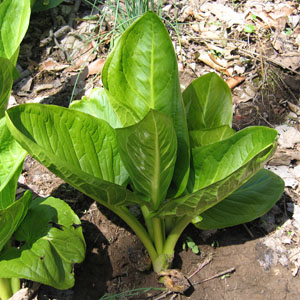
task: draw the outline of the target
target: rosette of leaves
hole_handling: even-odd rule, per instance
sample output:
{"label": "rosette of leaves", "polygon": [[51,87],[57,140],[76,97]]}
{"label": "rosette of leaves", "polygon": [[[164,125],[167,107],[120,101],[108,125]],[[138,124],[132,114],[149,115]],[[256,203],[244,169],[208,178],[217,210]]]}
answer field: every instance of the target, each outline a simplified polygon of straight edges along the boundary
{"label": "rosette of leaves", "polygon": [[12,295],[20,289],[20,279],[27,279],[43,283],[61,289],[66,289],[74,286],[74,277],[72,273],[72,264],[81,262],[84,258],[85,252],[85,243],[80,225],[80,220],[67,204],[62,200],[51,197],[47,198],[37,198],[33,200],[31,192],[27,191],[19,199],[15,199],[16,188],[19,176],[22,170],[23,161],[27,153],[16,141],[10,133],[6,125],[4,117],[0,121],[0,296],[1,300],[9,299]]}
{"label": "rosette of leaves", "polygon": [[[108,58],[104,67],[102,77],[104,89],[95,89],[91,95],[73,103],[70,108],[38,104],[25,104],[9,109],[7,113],[8,126],[16,140],[31,154],[54,173],[79,190],[116,213],[133,229],[148,251],[156,273],[171,266],[175,245],[183,231],[189,223],[193,223],[199,228],[222,228],[250,221],[266,213],[281,196],[284,186],[282,179],[269,171],[263,169],[264,162],[275,152],[277,134],[275,130],[259,126],[250,127],[237,132],[232,129],[232,105],[231,92],[222,79],[213,73],[202,76],[194,81],[181,93],[175,52],[167,31],[159,17],[149,11],[131,25],[123,34]],[[145,227],[127,208],[133,204],[138,205],[144,217]]]}

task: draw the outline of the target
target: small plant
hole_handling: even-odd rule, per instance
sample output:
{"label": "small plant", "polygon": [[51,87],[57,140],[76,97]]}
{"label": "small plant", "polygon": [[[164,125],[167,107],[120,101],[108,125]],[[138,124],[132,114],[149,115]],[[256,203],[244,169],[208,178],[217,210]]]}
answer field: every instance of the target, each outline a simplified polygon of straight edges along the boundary
{"label": "small plant", "polygon": [[254,25],[252,24],[247,24],[246,26],[245,24],[244,31],[246,33],[254,33],[256,29]]}
{"label": "small plant", "polygon": [[[270,171],[263,169],[264,162],[275,152],[277,132],[270,128],[258,126],[250,127],[237,132],[232,129],[232,102],[230,90],[224,81],[214,73],[207,74],[193,81],[182,94],[180,90],[176,56],[167,31],[160,19],[154,12],[148,12],[132,24],[122,35],[107,60],[102,75],[104,89],[95,89],[90,96],[75,102],[68,108],[39,104],[24,104],[9,109],[6,114],[8,127],[15,138],[31,155],[68,183],[114,212],[128,224],[142,241],[150,256],[154,270],[158,272],[171,266],[177,241],[188,224],[192,223],[200,229],[212,229],[228,227],[250,221],[266,213],[281,196],[284,186],[282,179]],[[145,227],[127,208],[133,204],[138,205],[144,217]]]}
{"label": "small plant", "polygon": [[192,238],[188,236],[184,242],[182,246],[183,250],[186,250],[188,248],[192,250],[195,254],[199,254],[200,252],[200,251],[198,247],[192,239]]}

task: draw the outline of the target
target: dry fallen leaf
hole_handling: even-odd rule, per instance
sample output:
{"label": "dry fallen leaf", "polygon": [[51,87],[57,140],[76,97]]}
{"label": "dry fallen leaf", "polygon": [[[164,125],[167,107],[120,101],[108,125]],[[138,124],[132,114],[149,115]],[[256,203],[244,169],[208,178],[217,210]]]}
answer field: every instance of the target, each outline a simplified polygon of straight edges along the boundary
{"label": "dry fallen leaf", "polygon": [[226,81],[226,82],[230,89],[233,89],[234,88],[245,80],[246,77],[235,76],[235,77],[230,78],[227,80]]}
{"label": "dry fallen leaf", "polygon": [[102,72],[102,69],[104,65],[105,61],[105,59],[99,58],[88,65],[88,76],[90,75],[94,75]]}
{"label": "dry fallen leaf", "polygon": [[205,51],[199,51],[201,52],[196,55],[196,58],[204,63],[217,71],[222,72],[228,76],[230,76],[230,75],[229,71],[225,68],[216,63],[214,59],[213,61],[210,55],[210,54]]}
{"label": "dry fallen leaf", "polygon": [[164,284],[169,291],[177,292],[179,293],[183,293],[190,287],[190,283],[187,278],[183,275],[183,273],[178,270],[174,269],[167,269],[169,270],[164,270],[159,273],[159,276],[162,276],[164,279]]}
{"label": "dry fallen leaf", "polygon": [[52,58],[48,58],[48,59],[44,61],[40,64],[39,65],[39,70],[40,72],[44,71],[53,72],[57,72],[61,71],[69,66],[65,64],[61,64],[57,62],[53,59]]}

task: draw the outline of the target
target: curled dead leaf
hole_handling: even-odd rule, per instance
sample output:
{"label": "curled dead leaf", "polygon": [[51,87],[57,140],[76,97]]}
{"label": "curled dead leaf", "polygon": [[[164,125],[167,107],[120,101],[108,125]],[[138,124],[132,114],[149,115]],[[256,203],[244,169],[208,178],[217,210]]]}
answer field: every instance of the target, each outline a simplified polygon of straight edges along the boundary
{"label": "curled dead leaf", "polygon": [[196,55],[196,58],[202,62],[209,66],[217,71],[222,72],[228,76],[230,76],[230,74],[227,68],[223,67],[219,64],[218,64],[213,60],[212,59],[209,53],[205,52],[206,51],[202,51]]}
{"label": "curled dead leaf", "polygon": [[164,284],[169,291],[171,291],[179,293],[184,293],[191,285],[187,278],[183,275],[183,273],[178,270],[174,269],[168,269],[160,272],[158,276],[163,277],[164,281],[163,280]]}
{"label": "curled dead leaf", "polygon": [[236,76],[231,78],[230,77],[227,81],[226,79],[226,82],[230,89],[232,89],[239,85],[241,83],[247,78],[245,77]]}

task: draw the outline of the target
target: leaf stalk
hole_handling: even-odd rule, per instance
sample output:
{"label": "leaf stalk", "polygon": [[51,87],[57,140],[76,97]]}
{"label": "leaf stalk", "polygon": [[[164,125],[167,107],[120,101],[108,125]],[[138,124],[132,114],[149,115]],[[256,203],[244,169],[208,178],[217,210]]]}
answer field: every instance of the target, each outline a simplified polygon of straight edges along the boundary
{"label": "leaf stalk", "polygon": [[11,279],[7,278],[0,278],[0,299],[3,300],[8,300],[13,294],[11,284]]}

